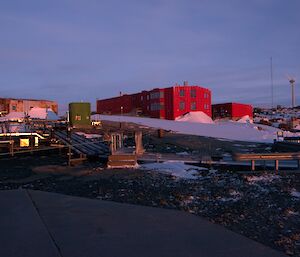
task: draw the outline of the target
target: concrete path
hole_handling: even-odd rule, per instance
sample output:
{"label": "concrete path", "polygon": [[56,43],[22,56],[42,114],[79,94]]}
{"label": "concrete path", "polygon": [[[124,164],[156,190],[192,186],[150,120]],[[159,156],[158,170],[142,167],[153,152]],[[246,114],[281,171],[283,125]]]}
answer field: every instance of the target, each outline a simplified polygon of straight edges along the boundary
{"label": "concrete path", "polygon": [[193,257],[253,257],[283,257],[284,255],[258,243],[213,224],[199,217],[178,211],[124,204],[105,201],[87,199],[37,191],[16,190],[0,192],[0,203],[1,207],[0,218],[0,256],[11,257],[41,257],[45,256],[82,257],[118,257],[122,256],[131,257]]}
{"label": "concrete path", "polygon": [[33,256],[48,257],[58,257],[60,256],[55,245],[50,237],[48,232],[30,198],[28,194],[25,190],[14,190],[10,191],[0,191],[0,207],[1,205],[0,214],[0,256],[7,257],[29,257]]}

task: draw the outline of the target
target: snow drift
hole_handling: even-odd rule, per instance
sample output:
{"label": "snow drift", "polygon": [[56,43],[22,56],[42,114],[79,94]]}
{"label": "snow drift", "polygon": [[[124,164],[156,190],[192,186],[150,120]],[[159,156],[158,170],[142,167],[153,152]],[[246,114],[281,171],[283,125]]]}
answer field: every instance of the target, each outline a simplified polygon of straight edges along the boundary
{"label": "snow drift", "polygon": [[21,120],[25,118],[25,116],[24,112],[11,112],[5,116],[1,117],[0,118],[0,122],[9,121],[17,121]]}
{"label": "snow drift", "polygon": [[212,124],[214,123],[212,119],[208,115],[201,111],[196,111],[198,112],[190,112],[183,115],[177,118],[176,117],[176,121],[187,122],[201,123]]}
{"label": "snow drift", "polygon": [[52,109],[41,108],[39,107],[34,107],[29,111],[28,116],[33,119],[54,120],[58,120],[58,116],[54,113]]}
{"label": "snow drift", "polygon": [[242,141],[255,142],[259,142],[272,143],[277,137],[277,131],[281,131],[279,129],[269,126],[246,123],[240,123],[231,121],[211,124],[205,123],[197,123],[181,121],[166,120],[151,118],[146,118],[125,116],[105,115],[101,115],[97,114],[92,116],[92,120],[104,120],[120,122],[130,122],[154,128],[158,128],[172,131],[178,133],[186,134],[209,137],[217,138],[221,139]]}
{"label": "snow drift", "polygon": [[251,116],[248,115],[246,115],[244,116],[238,120],[237,121],[237,122],[242,123],[253,123],[253,119],[249,117]]}

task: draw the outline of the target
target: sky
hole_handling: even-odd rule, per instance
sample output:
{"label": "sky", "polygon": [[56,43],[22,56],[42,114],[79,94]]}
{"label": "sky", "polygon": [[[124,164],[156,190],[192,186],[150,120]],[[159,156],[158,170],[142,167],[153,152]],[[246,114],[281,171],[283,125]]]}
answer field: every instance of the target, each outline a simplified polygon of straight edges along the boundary
{"label": "sky", "polygon": [[168,87],[186,80],[192,85],[199,85],[211,89],[213,103],[218,103],[231,101],[248,103],[258,106],[271,106],[271,81],[270,60],[272,56],[273,72],[274,105],[290,105],[291,97],[287,74],[296,78],[296,103],[300,104],[300,43],[300,0],[253,0],[249,1],[239,0],[98,0],[2,0],[0,4],[0,97],[18,97],[56,100],[59,104],[60,110],[64,111],[69,102],[78,101],[90,101],[94,107],[96,99],[102,99],[116,96],[120,93],[132,93],[159,87]]}

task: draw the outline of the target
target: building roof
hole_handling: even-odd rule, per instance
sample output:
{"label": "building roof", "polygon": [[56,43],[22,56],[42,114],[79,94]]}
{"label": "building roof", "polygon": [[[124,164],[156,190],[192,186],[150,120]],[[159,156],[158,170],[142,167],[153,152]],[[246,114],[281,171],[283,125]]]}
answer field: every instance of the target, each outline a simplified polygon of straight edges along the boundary
{"label": "building roof", "polygon": [[34,99],[18,98],[12,98],[0,97],[0,100],[14,100],[29,101],[44,101],[55,102],[55,103],[57,102],[53,100],[41,99]]}
{"label": "building roof", "polygon": [[212,106],[223,105],[231,105],[235,104],[244,105],[253,106],[250,104],[245,103],[233,102],[224,102],[226,103],[222,103],[212,104]]}

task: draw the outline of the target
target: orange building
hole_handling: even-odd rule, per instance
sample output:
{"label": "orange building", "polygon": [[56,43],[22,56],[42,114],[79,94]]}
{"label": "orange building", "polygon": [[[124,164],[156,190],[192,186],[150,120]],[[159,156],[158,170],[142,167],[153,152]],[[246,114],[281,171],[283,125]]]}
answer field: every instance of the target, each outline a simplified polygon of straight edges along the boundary
{"label": "orange building", "polygon": [[0,114],[7,114],[11,112],[21,112],[28,113],[31,108],[35,107],[46,108],[51,108],[57,115],[58,113],[58,104],[54,101],[46,100],[26,99],[3,98],[2,98],[0,98]]}

